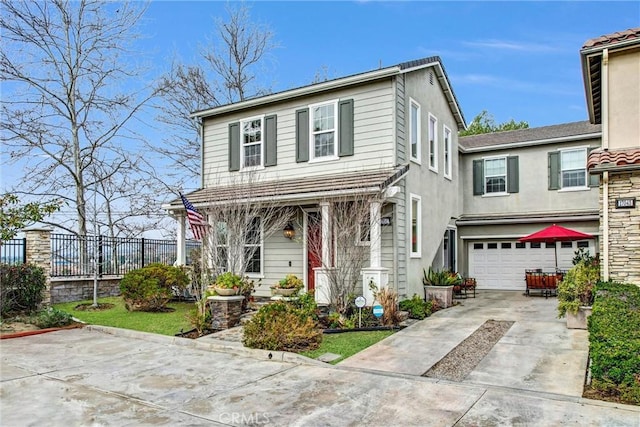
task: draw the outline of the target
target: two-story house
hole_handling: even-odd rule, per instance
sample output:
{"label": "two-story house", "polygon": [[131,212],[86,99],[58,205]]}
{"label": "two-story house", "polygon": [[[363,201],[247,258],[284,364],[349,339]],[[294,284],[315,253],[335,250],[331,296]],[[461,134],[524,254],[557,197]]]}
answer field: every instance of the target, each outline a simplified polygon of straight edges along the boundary
{"label": "two-story house", "polygon": [[552,271],[557,267],[561,269],[570,269],[576,249],[583,247],[593,255],[598,252],[596,239],[572,242],[556,242],[540,243],[518,242],[520,238],[553,224],[560,225],[594,235],[598,234],[599,221],[598,206],[598,177],[587,173],[587,157],[591,151],[600,147],[601,127],[585,121],[564,124],[463,137],[459,139],[461,156],[460,169],[462,189],[463,211],[457,223],[460,242],[460,270],[476,278],[479,289],[525,290],[524,271],[531,268]]}
{"label": "two-story house", "polygon": [[[326,303],[326,270],[340,251],[335,249],[337,224],[333,224],[331,212],[333,199],[370,193],[377,195],[370,203],[371,228],[365,239],[354,235],[353,244],[366,243],[369,248],[367,264],[362,270],[362,293],[372,302],[368,283],[393,286],[401,296],[422,295],[423,267],[446,265],[455,270],[456,248],[455,219],[461,214],[458,145],[457,131],[465,128],[465,121],[439,57],[431,57],[196,112],[192,115],[202,122],[202,189],[185,195],[204,215],[211,206],[222,204],[251,178],[251,200],[272,200],[296,210],[293,240],[281,234],[261,235],[253,242],[258,248],[247,274],[267,285],[275,283],[290,272],[304,278],[306,290],[315,288],[318,301]],[[178,221],[179,263],[184,263],[185,209],[178,198],[166,207]],[[323,251],[317,257],[310,252],[318,238]],[[269,296],[268,285],[257,290],[259,296]],[[310,225],[320,223],[317,233]]]}
{"label": "two-story house", "polygon": [[640,27],[587,40],[580,52],[590,122],[602,125],[602,149],[591,153],[588,161],[589,173],[601,177],[599,210],[601,235],[600,246],[602,273],[604,279],[640,284],[640,205],[636,202],[640,197]]}

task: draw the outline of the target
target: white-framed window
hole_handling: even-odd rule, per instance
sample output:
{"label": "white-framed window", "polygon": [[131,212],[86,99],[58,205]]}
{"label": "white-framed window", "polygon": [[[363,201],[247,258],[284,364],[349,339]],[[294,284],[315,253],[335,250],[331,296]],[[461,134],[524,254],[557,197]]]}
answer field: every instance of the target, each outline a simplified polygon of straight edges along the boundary
{"label": "white-framed window", "polygon": [[484,193],[489,194],[506,193],[507,189],[507,157],[493,157],[484,159]]}
{"label": "white-framed window", "polygon": [[[231,250],[229,245],[234,239],[229,237],[228,225],[224,222],[218,222],[216,228],[217,237],[215,237],[216,255],[218,258],[216,263],[220,271],[228,271],[230,265],[239,268],[244,263],[245,274],[251,277],[261,276],[263,269],[263,231],[261,217],[255,217],[251,222],[247,231],[244,237],[241,241],[242,247],[238,246],[236,250]],[[229,258],[233,256],[238,257],[237,261]]]}
{"label": "white-framed window", "polygon": [[334,100],[326,103],[310,105],[309,109],[310,127],[309,125],[310,133],[310,154],[311,160],[317,159],[328,160],[339,158],[337,152],[339,143],[338,138],[338,118],[337,114],[338,108],[338,101]]}
{"label": "white-framed window", "polygon": [[436,117],[429,113],[429,125],[428,129],[429,147],[429,169],[435,172],[439,171],[438,170],[438,151],[437,128],[437,121]]}
{"label": "white-framed window", "polygon": [[561,188],[583,188],[587,187],[587,175],[586,171],[587,153],[587,148],[578,148],[576,149],[560,150]]}
{"label": "white-framed window", "polygon": [[413,258],[417,258],[421,257],[421,197],[414,194],[410,194],[410,256]]}
{"label": "white-framed window", "polygon": [[254,217],[249,227],[244,244],[245,273],[250,276],[262,274],[263,254],[263,235],[262,222],[260,217]]}
{"label": "white-framed window", "polygon": [[264,116],[240,120],[241,161],[242,168],[249,168],[262,167],[264,164]]}
{"label": "white-framed window", "polygon": [[370,237],[371,226],[370,223],[370,214],[366,214],[361,222],[357,226],[357,235],[356,244],[362,246],[369,246],[371,238]]}
{"label": "white-framed window", "polygon": [[410,125],[410,134],[409,138],[410,142],[410,159],[417,163],[421,163],[421,107],[416,101],[410,98],[410,115],[409,119]]}
{"label": "white-framed window", "polygon": [[452,134],[450,129],[445,125],[443,125],[443,133],[444,163],[444,174],[445,178],[452,179],[452,159],[453,155],[452,150]]}

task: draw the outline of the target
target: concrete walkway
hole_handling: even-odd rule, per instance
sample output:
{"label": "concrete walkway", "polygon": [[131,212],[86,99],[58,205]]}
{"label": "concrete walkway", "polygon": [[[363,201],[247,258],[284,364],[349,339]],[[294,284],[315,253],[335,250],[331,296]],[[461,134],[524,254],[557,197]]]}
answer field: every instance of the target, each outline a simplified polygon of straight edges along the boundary
{"label": "concrete walkway", "polygon": [[414,375],[423,374],[486,321],[491,319],[516,322],[463,382],[468,384],[491,385],[531,391],[554,393],[568,396],[581,397],[588,358],[588,331],[567,329],[565,319],[557,319],[557,298],[526,297],[520,292],[479,292],[477,297],[458,301],[460,305],[435,313],[432,317],[411,326],[346,360],[338,365]]}
{"label": "concrete walkway", "polygon": [[[391,337],[370,350],[335,367],[287,353],[251,350],[217,340],[191,340],[110,328],[88,327],[0,341],[0,426],[46,425],[50,426],[233,425],[332,426],[440,426],[551,425],[640,426],[640,408],[579,398],[572,365],[584,355],[585,333],[555,328],[563,324],[552,316],[546,320],[548,331],[527,318],[545,310],[552,314],[555,301],[533,298],[520,303],[488,295],[442,312]],[[489,316],[500,320],[508,312],[516,323],[478,367],[463,382],[455,383],[418,376],[464,337],[464,329],[471,333]],[[400,362],[402,352],[409,355],[414,362]],[[398,356],[385,358],[379,355],[383,349]],[[551,346],[535,341],[534,337],[547,339]],[[473,304],[485,315],[473,314]],[[532,364],[543,363],[535,369]],[[560,363],[562,367],[548,366]]]}

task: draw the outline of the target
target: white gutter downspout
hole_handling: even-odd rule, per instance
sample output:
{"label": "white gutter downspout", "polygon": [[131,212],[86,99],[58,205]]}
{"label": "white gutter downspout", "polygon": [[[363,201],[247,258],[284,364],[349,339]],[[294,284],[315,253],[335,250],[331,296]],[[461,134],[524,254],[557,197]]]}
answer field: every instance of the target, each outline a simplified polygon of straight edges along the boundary
{"label": "white gutter downspout", "polygon": [[[602,200],[603,218],[603,231],[602,235],[603,241],[603,280],[608,282],[609,278],[610,255],[609,254],[609,171],[603,171],[603,196]],[[602,53],[601,78],[601,111],[602,133],[602,148],[607,151],[609,147],[608,92],[608,49],[604,49]]]}

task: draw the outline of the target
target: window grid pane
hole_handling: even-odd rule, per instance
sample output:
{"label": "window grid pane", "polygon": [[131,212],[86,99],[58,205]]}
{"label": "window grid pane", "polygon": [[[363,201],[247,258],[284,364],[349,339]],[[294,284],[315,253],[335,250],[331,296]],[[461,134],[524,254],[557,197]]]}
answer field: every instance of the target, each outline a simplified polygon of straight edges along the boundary
{"label": "window grid pane", "polygon": [[312,114],[313,152],[314,157],[318,157],[335,156],[335,104],[327,104],[312,108]]}

